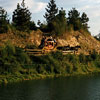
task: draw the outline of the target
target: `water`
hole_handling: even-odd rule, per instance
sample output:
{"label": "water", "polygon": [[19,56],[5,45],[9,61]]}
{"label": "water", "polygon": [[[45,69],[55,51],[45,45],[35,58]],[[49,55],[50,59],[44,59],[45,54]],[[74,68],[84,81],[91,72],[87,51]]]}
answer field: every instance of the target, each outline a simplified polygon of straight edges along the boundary
{"label": "water", "polygon": [[15,83],[2,86],[0,86],[0,100],[100,100],[100,75],[95,75],[97,76],[87,76],[73,77],[61,78],[51,79],[39,80],[27,81],[19,83]]}

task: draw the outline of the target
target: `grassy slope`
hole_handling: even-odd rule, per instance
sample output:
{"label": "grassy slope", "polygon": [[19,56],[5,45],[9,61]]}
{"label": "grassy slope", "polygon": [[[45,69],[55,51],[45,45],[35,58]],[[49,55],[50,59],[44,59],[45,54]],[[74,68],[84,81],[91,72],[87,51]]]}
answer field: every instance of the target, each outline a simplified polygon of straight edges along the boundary
{"label": "grassy slope", "polygon": [[[0,83],[5,83],[19,81],[33,79],[38,79],[49,77],[53,77],[62,75],[65,76],[81,74],[85,74],[97,72],[100,72],[100,68],[98,67],[99,65],[98,61],[93,61],[95,60],[90,61],[86,64],[83,63],[85,62],[80,63],[78,59],[77,61],[77,57],[74,57],[73,59],[73,55],[70,59],[70,57],[67,58],[63,56],[59,57],[63,59],[58,59],[53,56],[54,55],[50,55],[46,57],[47,58],[43,57],[37,58],[38,63],[42,63],[41,64],[44,62],[47,63],[46,69],[47,67],[52,68],[49,70],[54,70],[54,68],[60,69],[58,71],[51,72],[45,71],[45,66],[40,66],[41,71],[39,72],[34,72],[34,70],[30,70],[30,73],[28,69],[24,70],[24,69],[17,70],[19,71],[15,74],[10,74],[12,73],[5,75],[0,75]],[[82,48],[80,52],[87,54],[89,50],[93,50],[94,49],[99,52],[100,44],[100,42],[99,42],[92,37],[91,35],[83,33],[77,32],[73,32],[71,33],[67,33],[62,36],[57,38],[58,40],[58,44],[59,46],[66,45],[70,44],[71,46],[80,45],[81,45]],[[18,32],[16,33],[0,34],[0,45],[2,45],[6,43],[8,41],[12,41],[10,42],[16,46],[23,47],[25,47],[27,45],[33,45],[31,44],[38,45],[39,45],[42,37],[42,32],[38,31],[37,32],[33,32],[30,34],[22,33]],[[35,60],[32,58],[33,63],[35,63]],[[71,59],[72,59],[72,61],[68,61]],[[21,70],[21,74],[20,72]],[[41,59],[43,60],[40,60]],[[59,68],[58,67],[59,65]]]}
{"label": "grassy slope", "polygon": [[[25,57],[21,54],[23,58],[22,59],[20,55],[20,58],[13,55],[11,57],[13,58],[6,61],[10,62],[15,56],[16,58],[16,60],[13,60],[19,64],[17,65],[13,65],[13,66],[5,64],[2,66],[1,67],[0,73],[3,73],[0,76],[0,83],[5,83],[21,81],[26,80],[38,79],[51,78],[61,76],[65,76],[80,75],[84,75],[88,74],[99,73],[100,71],[100,55],[95,54],[95,55],[93,54],[89,56],[82,55],[82,54],[78,56],[76,55],[67,55],[63,56],[60,52],[55,52],[57,53],[52,53],[48,55],[44,56],[34,57],[36,56],[31,56],[30,58],[32,62],[32,64],[30,67],[30,63],[29,58],[24,55]],[[8,58],[4,59],[3,60],[3,61],[7,59]],[[21,61],[21,62],[18,61],[22,60]],[[22,61],[26,60],[25,61],[25,62]],[[29,65],[26,65],[27,64]]]}

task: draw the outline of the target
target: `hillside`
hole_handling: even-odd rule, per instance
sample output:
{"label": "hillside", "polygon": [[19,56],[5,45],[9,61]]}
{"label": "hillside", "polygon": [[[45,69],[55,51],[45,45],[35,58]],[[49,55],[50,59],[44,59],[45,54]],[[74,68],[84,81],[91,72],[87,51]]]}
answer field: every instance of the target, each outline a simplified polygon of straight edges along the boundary
{"label": "hillside", "polygon": [[34,45],[38,46],[40,44],[42,37],[42,33],[39,29],[38,31],[32,31],[31,33],[19,32],[20,31],[16,32],[11,32],[0,34],[0,45],[2,45],[9,41],[16,46],[23,48],[24,48],[28,45]]}
{"label": "hillside", "polygon": [[[0,62],[1,64],[0,69],[1,67],[0,74],[0,83],[7,83],[21,81],[26,80],[39,79],[51,77],[51,78],[61,76],[67,76],[83,74],[96,73],[100,73],[100,55],[95,54],[93,53],[87,56],[88,53],[94,49],[98,52],[100,52],[99,47],[100,49],[100,42],[95,39],[95,38],[88,34],[76,31],[77,32],[72,32],[68,33],[68,32],[62,36],[57,37],[58,45],[59,46],[64,46],[69,45],[73,47],[79,45],[81,46],[81,50],[80,48],[79,53],[84,53],[85,55],[82,54],[78,55],[62,55],[62,53],[58,52],[50,53],[49,55],[39,56],[28,56],[22,49],[18,48],[15,47],[10,44],[9,46],[9,44],[2,48],[0,54]],[[33,31],[29,34],[20,32],[11,32],[3,34],[0,34],[0,45],[2,45],[10,41],[10,42],[16,46],[23,48],[24,48],[27,46],[34,46],[34,45],[38,47],[41,41],[43,33],[41,31],[37,30],[38,31]]]}
{"label": "hillside", "polygon": [[[62,36],[57,37],[58,45],[59,46],[65,46],[70,45],[72,47],[79,45],[81,46],[81,48],[79,52],[80,53],[88,54],[90,50],[91,52],[94,48],[99,54],[100,50],[100,42],[98,41],[93,37],[89,34],[82,32],[75,31],[73,32],[68,33],[70,32],[68,32]],[[38,47],[41,41],[42,37],[42,32],[39,30],[35,31],[32,31],[30,34],[18,32],[13,33],[15,32],[4,33],[6,34],[0,34],[0,45],[2,45],[8,41],[9,41],[13,44],[19,47],[25,48],[26,46],[35,45]]]}
{"label": "hillside", "polygon": [[95,49],[99,54],[100,52],[100,42],[95,39],[94,37],[89,34],[82,32],[81,32],[75,31],[77,32],[68,33],[70,34],[66,33],[63,37],[58,38],[58,41],[59,45],[64,46],[65,45],[69,45],[73,47],[74,46],[80,45],[81,46],[81,50],[79,52],[81,53],[88,54],[89,52],[94,50]]}

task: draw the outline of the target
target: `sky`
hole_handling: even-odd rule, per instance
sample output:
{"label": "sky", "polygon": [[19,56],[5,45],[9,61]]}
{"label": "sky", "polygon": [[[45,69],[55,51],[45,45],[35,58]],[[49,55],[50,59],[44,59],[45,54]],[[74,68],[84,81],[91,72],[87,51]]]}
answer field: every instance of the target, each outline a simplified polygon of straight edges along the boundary
{"label": "sky", "polygon": [[[88,23],[90,28],[91,29],[89,29],[92,35],[98,35],[96,34],[100,33],[100,0],[55,0],[58,8],[59,8],[60,11],[61,7],[65,8],[63,9],[66,10],[66,16],[68,15],[68,11],[69,11],[73,8],[75,7],[80,13],[81,15],[84,11],[86,13],[89,18],[89,23]],[[45,20],[43,16],[45,13],[45,8],[46,8],[49,1],[50,0],[25,0],[26,6],[26,8],[27,6],[32,14],[32,20],[36,21],[35,22],[36,24],[38,20],[41,20],[41,22],[45,22]],[[21,0],[0,0],[0,6],[4,8],[8,13],[10,20],[12,15],[12,14],[15,9],[16,9],[17,5],[17,3],[21,3],[23,1]]]}

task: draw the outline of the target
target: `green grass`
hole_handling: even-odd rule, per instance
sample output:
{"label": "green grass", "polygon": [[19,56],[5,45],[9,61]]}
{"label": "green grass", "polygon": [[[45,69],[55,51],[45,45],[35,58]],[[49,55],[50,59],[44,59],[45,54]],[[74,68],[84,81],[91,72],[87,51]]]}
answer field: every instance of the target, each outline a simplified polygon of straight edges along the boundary
{"label": "green grass", "polygon": [[28,56],[23,50],[23,49],[13,46],[11,43],[8,43],[0,49],[0,83],[5,83],[21,81],[26,80],[38,79],[42,79],[50,77],[67,76],[75,75],[96,73],[100,72],[100,55],[98,55],[94,50],[93,53],[91,55],[87,56],[83,54],[77,55],[64,55],[60,52],[53,52],[47,55],[43,56]]}

